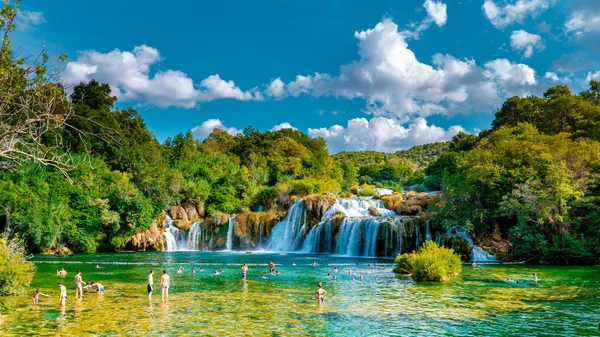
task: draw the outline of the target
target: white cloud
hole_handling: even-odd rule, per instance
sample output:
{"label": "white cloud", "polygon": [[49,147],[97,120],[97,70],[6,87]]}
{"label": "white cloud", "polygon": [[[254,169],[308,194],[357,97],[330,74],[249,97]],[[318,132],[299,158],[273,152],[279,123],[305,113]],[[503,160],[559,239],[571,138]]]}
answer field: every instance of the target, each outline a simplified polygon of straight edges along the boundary
{"label": "white cloud", "polygon": [[271,129],[268,131],[275,132],[273,131],[278,131],[284,129],[289,129],[296,130],[298,129],[294,127],[289,123],[286,122],[279,124],[275,126]]}
{"label": "white cloud", "polygon": [[201,124],[191,129],[192,134],[199,139],[203,139],[207,137],[216,129],[226,130],[225,131],[232,135],[237,135],[243,131],[233,127],[228,128],[224,125],[220,119],[208,119]]}
{"label": "white cloud", "polygon": [[438,27],[442,26],[446,23],[447,19],[447,15],[446,8],[447,10],[447,5],[441,2],[430,0],[426,0],[423,6],[426,10],[429,18],[435,22]]}
{"label": "white cloud", "polygon": [[[349,64],[341,66],[339,75],[333,76],[327,74],[299,75],[287,85],[287,90],[290,95],[310,94],[316,97],[325,96],[332,96],[350,99],[357,98],[366,99],[368,112],[376,115],[393,116],[405,122],[417,117],[424,117],[434,114],[452,114],[458,112],[468,112],[475,108],[489,107],[498,104],[505,95],[521,94],[534,89],[530,87],[536,84],[535,72],[525,64],[513,64],[506,60],[497,60],[486,63],[485,69],[477,66],[474,60],[459,60],[450,55],[434,54],[432,65],[420,62],[408,45],[402,32],[398,32],[398,26],[387,18],[371,29],[354,33],[358,43],[360,59]],[[499,73],[506,70],[507,74]]]}
{"label": "white cloud", "polygon": [[540,35],[534,34],[529,33],[523,30],[516,30],[511,35],[511,45],[515,50],[524,51],[524,57],[529,58],[533,53],[534,49],[541,50],[545,47],[541,39]]}
{"label": "white cloud", "polygon": [[600,13],[595,13],[587,11],[576,11],[570,15],[569,19],[565,22],[565,29],[567,33],[572,33],[578,35],[585,33],[593,33],[600,32]]}
{"label": "white cloud", "polygon": [[459,126],[452,126],[446,130],[440,127],[433,125],[428,125],[424,118],[417,118],[407,127],[403,126],[397,119],[381,117],[375,117],[369,120],[362,118],[357,118],[349,120],[346,128],[339,125],[334,125],[328,128],[308,129],[308,133],[312,138],[320,137],[324,138],[327,142],[330,152],[335,153],[344,150],[374,150],[388,152],[393,152],[400,149],[406,149],[415,145],[448,140],[465,129]]}
{"label": "white cloud", "polygon": [[283,81],[278,77],[270,83],[268,87],[265,91],[265,94],[277,98],[284,96],[286,92],[285,89],[285,85]]}
{"label": "white cloud", "polygon": [[592,72],[588,72],[588,73],[585,80],[585,85],[590,84],[588,83],[592,80],[600,81],[600,70],[597,71],[593,73]]}
{"label": "white cloud", "polygon": [[517,22],[521,22],[528,16],[534,16],[542,12],[547,9],[553,4],[554,0],[519,0],[513,3],[506,3],[503,7],[499,6],[492,0],[485,0],[485,1],[482,7],[484,13],[488,20],[497,28],[502,28]]}
{"label": "white cloud", "polygon": [[75,84],[93,79],[109,84],[114,95],[125,101],[136,101],[161,107],[177,106],[188,108],[194,108],[198,102],[218,99],[261,100],[262,96],[258,90],[243,91],[235,85],[234,81],[224,81],[218,74],[207,77],[198,86],[183,72],[174,70],[158,71],[151,77],[151,67],[161,60],[159,50],[143,45],[135,47],[132,52],[116,49],[107,53],[103,53],[92,50],[79,52],[76,60],[67,64],[63,79],[69,84]]}
{"label": "white cloud", "polygon": [[18,12],[16,19],[16,25],[17,29],[22,30],[27,30],[35,26],[40,25],[46,22],[42,12],[35,12],[27,10]]}
{"label": "white cloud", "polygon": [[560,79],[556,73],[552,72],[546,72],[544,77],[547,79],[549,79],[556,82],[557,81],[561,80]]}

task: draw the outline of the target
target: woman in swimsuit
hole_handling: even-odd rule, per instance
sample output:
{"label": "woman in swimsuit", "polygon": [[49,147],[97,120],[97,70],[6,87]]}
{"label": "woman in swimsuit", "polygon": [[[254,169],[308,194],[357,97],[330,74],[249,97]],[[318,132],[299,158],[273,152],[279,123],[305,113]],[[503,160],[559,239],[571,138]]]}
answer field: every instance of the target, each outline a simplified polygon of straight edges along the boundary
{"label": "woman in swimsuit", "polygon": [[317,291],[316,292],[315,298],[319,304],[322,304],[324,301],[324,296],[327,295],[327,291],[326,291],[322,288],[322,284],[323,283],[319,282]]}

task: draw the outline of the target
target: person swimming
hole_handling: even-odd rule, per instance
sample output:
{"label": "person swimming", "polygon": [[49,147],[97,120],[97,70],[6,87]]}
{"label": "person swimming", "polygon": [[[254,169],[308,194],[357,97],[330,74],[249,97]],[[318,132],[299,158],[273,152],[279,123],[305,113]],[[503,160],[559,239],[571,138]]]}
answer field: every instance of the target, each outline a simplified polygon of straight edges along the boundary
{"label": "person swimming", "polygon": [[67,275],[67,271],[63,268],[60,269],[62,270],[57,270],[57,275],[63,277],[65,277]]}
{"label": "person swimming", "polygon": [[338,270],[335,266],[333,270],[334,273],[338,273]]}
{"label": "person swimming", "polygon": [[182,266],[178,266],[180,267],[177,269],[177,274],[181,274],[183,271],[184,270]]}
{"label": "person swimming", "polygon": [[100,269],[100,267],[97,263],[96,268],[96,269]]}
{"label": "person swimming", "polygon": [[263,273],[261,276],[262,279],[267,279],[267,278]]}
{"label": "person swimming", "polygon": [[331,274],[329,272],[326,277],[327,278],[331,278]]}
{"label": "person swimming", "polygon": [[275,270],[275,275],[277,276],[281,275],[280,274],[279,270]]}
{"label": "person swimming", "polygon": [[220,275],[220,274],[216,268],[214,271],[214,275],[216,276]]}
{"label": "person swimming", "polygon": [[39,298],[40,294],[42,296],[49,297],[49,295],[41,293],[41,291],[38,287],[34,293],[32,298],[33,300],[33,304],[34,306],[38,305]]}
{"label": "person swimming", "polygon": [[293,267],[297,265],[296,264],[295,262],[291,262],[293,263],[291,264]]}
{"label": "person swimming", "polygon": [[363,275],[360,275],[359,280],[362,281],[364,280]]}
{"label": "person swimming", "polygon": [[476,261],[473,261],[471,265],[472,265],[473,269],[474,268],[477,266]]}
{"label": "person swimming", "polygon": [[322,284],[320,281],[318,284],[318,288],[315,295],[315,298],[319,304],[322,304],[324,301],[324,296],[327,295],[327,291],[326,291],[322,288]]}
{"label": "person swimming", "polygon": [[311,264],[311,266],[316,267],[314,266],[318,266],[317,262],[315,261],[314,260]]}

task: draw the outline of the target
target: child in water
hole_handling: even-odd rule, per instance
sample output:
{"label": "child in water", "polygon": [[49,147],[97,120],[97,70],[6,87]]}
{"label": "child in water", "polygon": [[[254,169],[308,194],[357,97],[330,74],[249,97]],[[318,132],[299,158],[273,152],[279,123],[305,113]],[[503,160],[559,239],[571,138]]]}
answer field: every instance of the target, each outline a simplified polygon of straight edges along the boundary
{"label": "child in water", "polygon": [[41,295],[47,297],[49,297],[49,295],[41,293],[41,291],[38,287],[34,293],[32,297],[34,306],[38,305],[39,296]]}

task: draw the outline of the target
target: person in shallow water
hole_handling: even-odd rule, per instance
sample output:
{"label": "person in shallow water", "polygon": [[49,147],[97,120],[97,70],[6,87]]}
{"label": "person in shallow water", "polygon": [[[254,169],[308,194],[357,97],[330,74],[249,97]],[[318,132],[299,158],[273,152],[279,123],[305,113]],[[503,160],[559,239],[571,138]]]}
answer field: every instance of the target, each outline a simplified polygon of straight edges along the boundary
{"label": "person in shallow water", "polygon": [[62,270],[57,270],[57,275],[63,277],[65,277],[67,273],[65,269],[63,268],[60,269]]}
{"label": "person in shallow water", "polygon": [[215,276],[219,275],[220,275],[220,274],[216,268],[214,271],[214,275],[217,275]]}
{"label": "person in shallow water", "polygon": [[268,265],[269,269],[269,274],[273,274],[274,268],[275,266],[273,262],[271,260]]}
{"label": "person in shallow water", "polygon": [[63,282],[58,282],[59,290],[60,288],[60,293],[59,302],[61,307],[64,307],[66,302],[67,296],[67,292],[66,287],[61,283]]}
{"label": "person in shallow water", "polygon": [[292,266],[296,266],[296,263],[294,262],[292,262]]}
{"label": "person in shallow water", "polygon": [[170,285],[170,277],[167,273],[166,270],[163,270],[163,273],[160,280],[160,287],[162,291],[162,298],[163,300],[168,299],[168,292]]}
{"label": "person in shallow water", "polygon": [[319,265],[315,262],[317,261],[314,261],[310,264],[313,266],[317,266]]}
{"label": "person in shallow water", "polygon": [[538,282],[538,280],[539,282],[538,277],[536,273],[533,273],[533,278],[534,282]]}
{"label": "person in shallow water", "polygon": [[194,275],[196,274],[196,272],[194,268],[191,269],[191,274]]}
{"label": "person in shallow water", "polygon": [[474,269],[477,265],[476,266],[476,261],[474,261],[472,262],[472,266]]}
{"label": "person in shallow water", "polygon": [[154,270],[150,270],[149,274],[147,278],[147,285],[148,299],[150,299],[153,291],[153,278]]}
{"label": "person in shallow water", "polygon": [[244,280],[246,280],[247,272],[248,271],[248,267],[246,263],[244,263],[241,268],[242,278]]}
{"label": "person in shallow water", "polygon": [[83,286],[84,280],[83,282],[80,270],[77,270],[74,280],[76,288],[76,295],[75,293],[76,299],[78,296],[82,298],[83,296]]}
{"label": "person in shallow water", "polygon": [[34,293],[32,298],[33,300],[33,304],[34,306],[38,305],[39,297],[41,295],[47,297],[49,297],[49,295],[41,293],[41,291],[38,287]]}
{"label": "person in shallow water", "polygon": [[261,276],[262,279],[267,279],[267,278],[263,273]]}
{"label": "person in shallow water", "polygon": [[333,272],[336,273],[338,272],[338,269],[335,267],[334,266]]}
{"label": "person in shallow water", "polygon": [[92,290],[96,289],[96,292],[104,292],[104,287],[102,284],[98,283],[96,283],[92,281],[88,284],[86,284],[86,288],[90,289],[88,290]]}
{"label": "person in shallow water", "polygon": [[327,291],[326,291],[322,288],[322,284],[320,281],[318,284],[318,288],[316,292],[315,298],[319,304],[322,304],[324,301],[324,296],[327,295]]}

